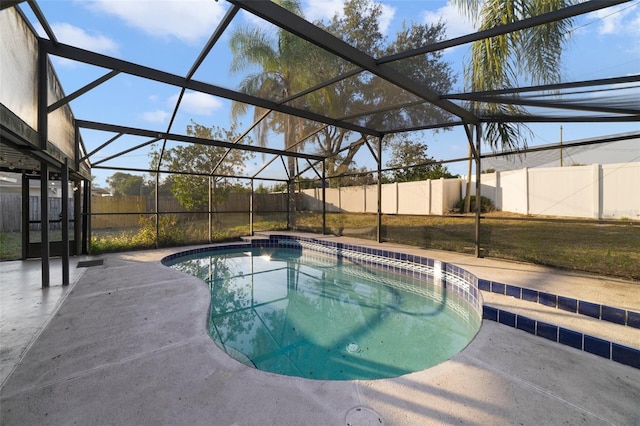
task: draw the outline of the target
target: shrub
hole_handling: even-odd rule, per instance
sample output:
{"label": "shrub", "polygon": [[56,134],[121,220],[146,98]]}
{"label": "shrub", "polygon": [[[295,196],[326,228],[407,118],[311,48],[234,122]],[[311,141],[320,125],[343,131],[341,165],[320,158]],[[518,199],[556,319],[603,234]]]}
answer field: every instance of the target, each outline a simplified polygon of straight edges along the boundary
{"label": "shrub", "polygon": [[[481,196],[481,212],[484,213],[495,211],[495,207],[492,200],[486,197]],[[455,211],[458,213],[464,213],[465,205],[465,200],[463,197],[455,206]],[[472,195],[471,198],[470,208],[473,213],[475,210],[476,197]]]}

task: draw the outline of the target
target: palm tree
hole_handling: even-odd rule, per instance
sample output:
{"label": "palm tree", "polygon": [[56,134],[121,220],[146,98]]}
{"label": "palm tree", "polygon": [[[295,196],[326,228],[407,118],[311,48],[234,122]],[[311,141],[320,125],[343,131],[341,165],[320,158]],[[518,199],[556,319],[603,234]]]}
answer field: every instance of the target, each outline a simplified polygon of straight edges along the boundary
{"label": "palm tree", "polygon": [[[281,101],[315,84],[316,74],[312,70],[313,62],[309,58],[310,52],[316,51],[313,45],[302,39],[281,29],[277,30],[277,37],[273,39],[261,29],[238,28],[231,36],[230,44],[233,56],[231,71],[238,72],[250,68],[258,67],[257,71],[246,76],[241,82],[239,91],[274,101]],[[256,128],[256,137],[258,144],[265,147],[270,130],[284,135],[284,150],[297,149],[298,141],[303,139],[311,124],[303,118],[270,112],[260,107],[254,107],[254,121],[260,121]],[[302,16],[301,6],[297,0],[275,0],[276,3],[292,12]],[[289,190],[293,193],[293,180],[296,174],[294,157],[288,157]],[[232,106],[232,115],[235,120],[246,113],[247,104],[234,102]],[[291,100],[286,104],[301,108],[310,98]],[[295,226],[295,215],[292,214],[290,226]],[[291,201],[290,210],[295,212],[295,202]]]}
{"label": "palm tree", "polygon": [[[246,77],[240,85],[241,91],[270,99],[281,100],[352,70],[353,64],[279,29],[275,41],[259,30],[239,29],[231,37],[231,47],[233,54],[232,71],[238,71],[257,66],[258,71]],[[286,103],[332,117],[353,117],[354,123],[367,127],[384,127],[391,122],[397,126],[427,124],[427,120],[440,123],[443,119],[442,111],[425,104],[398,111],[375,112],[379,108],[406,103],[410,100],[407,93],[365,72],[340,81]],[[381,5],[368,0],[346,0],[343,14],[337,14],[328,22],[315,22],[319,27],[374,57],[380,57],[440,41],[444,35],[444,24],[430,25],[412,24],[402,28],[391,42],[387,42],[379,27],[379,19],[382,13]],[[343,153],[343,146],[352,136],[350,130],[329,126],[320,129],[308,140],[317,146],[318,153],[327,157],[327,177],[345,173],[353,166],[352,162],[356,152],[364,145],[366,134],[350,143],[347,151]],[[448,93],[454,82],[449,64],[442,60],[442,53],[434,52],[392,65],[438,93]],[[257,128],[257,142],[264,143],[269,130],[284,133],[286,150],[291,148],[318,127],[303,119],[271,113]],[[277,0],[278,4],[302,17],[299,0]],[[236,117],[246,112],[247,105],[235,103],[232,111]],[[265,115],[264,109],[254,108],[254,116],[256,120]],[[291,177],[294,168],[290,165]]]}
{"label": "palm tree", "polygon": [[[566,19],[527,29],[481,40],[473,43],[470,61],[465,70],[465,78],[468,89],[474,92],[514,87],[523,83],[522,79],[532,84],[552,84],[560,81],[560,65],[563,46],[568,38],[572,24],[572,20]],[[469,17],[477,19],[479,31],[511,23],[570,6],[574,0],[451,0]],[[485,139],[493,148],[512,149],[521,146],[526,147],[530,132],[529,128],[521,123],[489,123],[485,128]],[[525,111],[516,105],[490,104],[473,105],[476,111],[482,115],[522,115]]]}

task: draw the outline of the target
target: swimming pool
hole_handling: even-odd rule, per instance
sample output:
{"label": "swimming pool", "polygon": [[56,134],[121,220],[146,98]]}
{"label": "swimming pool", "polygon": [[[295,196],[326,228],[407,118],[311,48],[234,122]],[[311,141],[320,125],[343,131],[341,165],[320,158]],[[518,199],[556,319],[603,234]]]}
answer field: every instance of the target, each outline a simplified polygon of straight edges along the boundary
{"label": "swimming pool", "polygon": [[338,380],[394,377],[428,368],[446,360],[464,348],[477,333],[481,322],[481,303],[475,277],[460,268],[425,258],[310,238],[272,236],[268,239],[241,244],[223,245],[175,254],[164,259],[163,263],[198,277],[209,284],[211,300],[208,322],[209,333],[215,342],[233,358],[255,368],[279,374],[315,379]]}

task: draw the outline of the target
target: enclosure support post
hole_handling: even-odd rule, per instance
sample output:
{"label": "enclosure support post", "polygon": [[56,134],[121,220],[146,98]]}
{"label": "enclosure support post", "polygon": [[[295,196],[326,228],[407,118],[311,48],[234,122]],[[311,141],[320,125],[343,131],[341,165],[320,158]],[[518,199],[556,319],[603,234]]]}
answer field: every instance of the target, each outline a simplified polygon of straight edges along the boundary
{"label": "enclosure support post", "polygon": [[[48,63],[46,50],[40,44],[38,49],[37,76],[38,89],[37,92],[37,127],[40,150],[44,152],[47,148],[48,136],[48,114],[47,110],[48,96],[48,92],[47,69]],[[42,288],[49,287],[50,281],[50,271],[49,222],[48,185],[48,165],[45,161],[41,161],[41,186],[40,184],[41,206],[40,218],[41,226],[41,256],[42,278]]]}
{"label": "enclosure support post", "polygon": [[160,173],[156,172],[155,179],[156,190],[155,191],[155,223],[156,235],[155,240],[156,244],[156,248],[159,248],[160,227],[159,220],[159,174]]}
{"label": "enclosure support post", "polygon": [[42,287],[45,288],[49,287],[50,281],[50,264],[49,259],[50,255],[49,236],[49,214],[48,191],[48,180],[49,168],[46,162],[42,161],[40,165],[41,176],[40,183],[40,214],[41,236],[41,259]]}
{"label": "enclosure support post", "polygon": [[471,177],[473,161],[474,158],[472,149],[471,148],[472,141],[470,139],[469,143],[468,156],[469,157],[468,162],[468,166],[467,179],[465,185],[466,185],[464,210],[463,213],[470,213],[471,189]]}
{"label": "enclosure support post", "polygon": [[254,179],[250,179],[250,189],[251,187],[250,198],[250,236],[254,236]]}
{"label": "enclosure support post", "polygon": [[[74,225],[73,230],[74,250],[74,254],[79,254],[81,251],[81,242],[82,238],[81,231],[81,215],[80,180],[73,180],[73,187],[72,191],[73,203],[73,211]],[[80,160],[81,156],[80,152],[80,135],[79,127],[76,121],[74,119],[74,161],[73,166],[76,171],[80,171]]]}
{"label": "enclosure support post", "polygon": [[481,137],[482,129],[481,124],[476,124],[476,169],[475,196],[476,194],[475,203],[475,257],[481,257],[480,236],[481,203]]}
{"label": "enclosure support post", "polygon": [[292,181],[289,179],[287,182],[287,229],[289,230],[293,230],[292,227],[291,218],[292,214],[291,210],[291,197]]}
{"label": "enclosure support post", "polygon": [[83,180],[83,213],[82,217],[84,218],[82,225],[83,229],[82,248],[82,254],[90,254],[91,228],[91,180]]}
{"label": "enclosure support post", "polygon": [[69,284],[69,263],[70,259],[69,236],[69,162],[67,157],[65,157],[61,172],[61,185],[62,205],[61,214],[62,236],[62,285],[64,286]]}
{"label": "enclosure support post", "polygon": [[22,217],[21,215],[22,223],[22,260],[26,260],[28,257],[28,249],[30,237],[30,231],[29,216],[30,212],[29,187],[29,183],[30,181],[27,176],[23,172],[22,177]]}
{"label": "enclosure support post", "polygon": [[472,169],[473,163],[476,158],[477,154],[476,150],[474,148],[474,144],[473,129],[472,125],[466,124],[463,126],[468,140],[468,169],[467,173],[465,197],[464,209],[463,213],[470,213],[471,191],[471,179]]}
{"label": "enclosure support post", "polygon": [[77,254],[81,253],[82,248],[81,243],[82,239],[81,224],[81,200],[80,181],[74,179],[73,184],[73,197],[74,207],[73,211],[74,225],[74,238],[75,244],[74,253]]}
{"label": "enclosure support post", "polygon": [[326,159],[323,159],[322,164],[322,193],[322,234],[326,236]]}
{"label": "enclosure support post", "polygon": [[212,218],[212,176],[209,176],[208,183],[208,241],[211,245],[212,241],[212,225],[213,227]]}
{"label": "enclosure support post", "polygon": [[377,183],[377,242],[379,243],[383,242],[382,229],[382,137],[378,137],[377,142]]}

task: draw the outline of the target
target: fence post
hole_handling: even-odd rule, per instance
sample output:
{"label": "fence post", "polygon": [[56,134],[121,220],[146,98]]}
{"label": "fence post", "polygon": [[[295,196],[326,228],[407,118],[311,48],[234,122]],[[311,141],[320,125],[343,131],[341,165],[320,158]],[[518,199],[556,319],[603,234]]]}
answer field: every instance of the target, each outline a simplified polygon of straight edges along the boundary
{"label": "fence post", "polygon": [[395,186],[395,208],[394,210],[396,215],[398,214],[399,210],[399,189],[398,182],[394,182]]}
{"label": "fence post", "polygon": [[592,217],[595,219],[601,219],[602,215],[602,193],[601,189],[603,185],[601,183],[601,164],[592,164],[592,185]]}
{"label": "fence post", "polygon": [[528,215],[530,214],[530,199],[529,176],[529,169],[530,168],[526,167],[522,169],[522,170],[524,174],[525,182],[524,188],[525,198],[525,214]]}
{"label": "fence post", "polygon": [[500,177],[501,179],[500,171],[495,171],[495,196],[494,194],[495,200],[495,206],[496,210],[502,210],[502,197],[501,182]]}
{"label": "fence post", "polygon": [[432,179],[428,179],[427,182],[427,189],[428,193],[427,200],[427,215],[430,215],[432,211]]}

